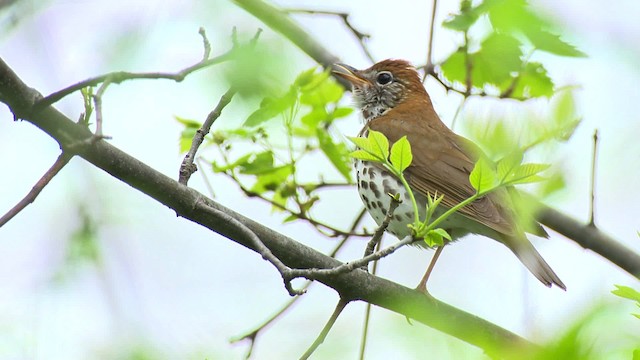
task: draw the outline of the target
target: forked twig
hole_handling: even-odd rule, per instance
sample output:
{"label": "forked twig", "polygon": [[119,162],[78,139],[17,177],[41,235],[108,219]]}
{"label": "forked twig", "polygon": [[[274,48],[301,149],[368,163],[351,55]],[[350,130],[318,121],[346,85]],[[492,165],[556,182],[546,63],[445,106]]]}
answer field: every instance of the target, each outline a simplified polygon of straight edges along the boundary
{"label": "forked twig", "polygon": [[258,236],[245,225],[232,216],[224,212],[218,210],[208,205],[202,201],[199,201],[196,206],[198,210],[209,213],[213,216],[222,220],[229,225],[233,226],[243,237],[251,241],[255,249],[262,257],[273,265],[274,265],[281,275],[286,289],[291,296],[302,295],[306,291],[293,289],[291,281],[294,277],[292,272],[296,271],[286,265],[272,253],[270,249],[264,245]]}
{"label": "forked twig", "polygon": [[[230,60],[232,58],[238,47],[234,46],[227,52],[213,58],[209,58],[211,49],[210,44],[206,36],[204,29],[200,27],[199,32],[203,39],[204,55],[202,59],[198,62],[177,72],[151,72],[139,73],[123,71],[112,72],[81,81],[53,93],[39,100],[33,107],[32,111],[37,112],[58,101],[70,94],[87,87],[96,86],[103,83],[108,80],[112,83],[119,84],[127,80],[142,79],[166,79],[181,82],[190,74],[204,68]],[[261,28],[258,32],[260,34]]]}
{"label": "forked twig", "polygon": [[[249,359],[251,355],[260,332],[262,331],[274,321],[288,311],[301,297],[293,297],[283,307],[260,325],[243,335],[237,336],[231,339],[230,342],[233,343],[245,340],[249,340],[250,344],[244,359]],[[342,240],[340,241],[328,255],[331,257],[335,257],[337,253],[353,235],[349,234],[343,236]],[[366,208],[363,208],[356,217],[353,222],[349,232],[353,232],[360,224],[366,212]],[[312,281],[306,281],[300,290],[307,290],[313,283]]]}
{"label": "forked twig", "polygon": [[198,149],[201,145],[206,135],[209,134],[211,127],[215,121],[219,118],[224,108],[229,104],[236,92],[233,88],[230,88],[220,99],[214,110],[209,113],[205,121],[202,125],[196,132],[193,138],[191,146],[184,158],[181,164],[179,172],[179,182],[184,185],[187,185],[188,181],[193,173],[197,171],[197,167],[194,163],[195,156]]}

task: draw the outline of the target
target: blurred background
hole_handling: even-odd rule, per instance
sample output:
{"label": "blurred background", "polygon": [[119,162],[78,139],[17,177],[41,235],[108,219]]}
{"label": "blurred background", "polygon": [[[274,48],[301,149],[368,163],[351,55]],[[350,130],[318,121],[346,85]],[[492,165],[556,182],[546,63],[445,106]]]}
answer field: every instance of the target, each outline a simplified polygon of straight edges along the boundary
{"label": "blurred background", "polygon": [[[231,344],[228,340],[253,329],[290,299],[276,270],[258,255],[179,217],[169,209],[77,158],[57,176],[32,205],[0,229],[0,359],[243,359],[249,345],[247,341]],[[280,58],[283,71],[275,81],[287,85],[301,72],[316,65],[313,60],[230,1],[178,1],[16,0],[0,2],[0,56],[27,84],[45,95],[87,78],[112,71],[177,71],[199,61],[203,53],[198,27],[206,29],[215,56],[230,48],[233,26],[244,41],[263,27],[262,39]],[[640,4],[630,0],[617,3],[538,0],[531,5],[561,29],[563,38],[589,55],[586,59],[539,55],[557,86],[576,86],[576,107],[584,120],[569,142],[555,149],[549,161],[559,164],[568,175],[566,190],[546,200],[548,204],[586,223],[588,217],[593,130],[598,129],[600,138],[596,201],[596,223],[602,230],[639,253],[640,192],[634,187],[640,178],[640,122],[638,116],[640,69]],[[567,292],[541,286],[506,248],[487,238],[470,237],[445,250],[429,282],[430,292],[439,299],[542,344],[559,337],[576,324],[582,324],[581,337],[608,358],[630,359],[630,349],[639,345],[640,321],[632,316],[634,304],[611,295],[615,283],[638,288],[637,279],[554,232],[549,240],[534,239],[534,244],[568,287]],[[183,127],[174,116],[203,121],[229,86],[220,65],[190,75],[183,83],[162,80],[129,82],[111,86],[104,97],[104,130],[112,144],[175,179],[180,165],[179,140]],[[272,2],[278,6],[347,12],[353,25],[372,36],[367,44],[375,59],[399,58],[425,64],[431,2],[313,1],[278,1]],[[27,122],[13,122],[13,115],[2,105],[0,115],[0,213],[19,202],[60,153],[56,142]],[[385,310],[374,308],[367,359],[483,358],[481,350]],[[252,356],[257,359],[297,359],[316,337],[338,300],[332,289],[315,284],[292,310],[260,334]],[[245,197],[232,181],[207,171],[217,201],[318,250],[329,251],[336,244],[299,222],[282,224],[285,215],[272,212],[270,205]],[[342,61],[361,69],[370,65],[358,43],[338,17],[298,14],[293,17]],[[365,304],[349,304],[315,358],[356,358]],[[431,253],[407,248],[382,261],[379,275],[413,288],[429,262]],[[523,109],[543,114],[550,106],[546,99],[522,103],[472,98],[465,107],[460,120],[509,114]],[[317,215],[346,226],[361,207],[355,188],[327,194]],[[437,63],[460,45],[458,36],[439,25],[459,8],[458,1],[438,4],[433,56]],[[456,94],[448,94],[435,80],[425,83],[440,117],[450,125],[460,100]],[[235,98],[214,127],[238,127],[257,106],[258,99]],[[55,106],[73,120],[83,111],[80,93],[67,97]],[[362,126],[356,113],[337,124],[344,136],[354,136]],[[365,240],[354,240],[338,255],[343,261],[361,256]],[[193,176],[190,185],[208,195],[201,171]]]}

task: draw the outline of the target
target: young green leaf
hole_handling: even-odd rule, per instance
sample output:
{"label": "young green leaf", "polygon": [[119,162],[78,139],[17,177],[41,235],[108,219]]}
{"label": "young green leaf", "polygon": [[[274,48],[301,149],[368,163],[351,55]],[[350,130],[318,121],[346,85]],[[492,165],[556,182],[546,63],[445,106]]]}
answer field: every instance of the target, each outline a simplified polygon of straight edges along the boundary
{"label": "young green leaf", "polygon": [[361,149],[356,149],[358,150],[353,151],[349,154],[352,158],[365,161],[382,162],[384,162],[384,159],[375,156],[369,152],[366,151]]}
{"label": "young green leaf", "polygon": [[[370,130],[367,137],[348,137],[348,139],[354,143],[359,149],[372,155],[368,157],[372,160],[370,161],[384,162],[389,158],[389,147],[388,140],[382,133]],[[361,154],[356,151],[351,154]]]}
{"label": "young green leaf", "polygon": [[487,159],[483,158],[480,158],[475,165],[469,177],[470,182],[474,189],[479,193],[485,192],[490,190],[494,188],[497,184],[497,175]]}
{"label": "young green leaf", "polygon": [[535,30],[525,32],[526,36],[537,49],[561,56],[576,57],[586,57],[587,55],[583,52],[579,50],[574,46],[560,39],[560,36],[541,29],[535,29]]}
{"label": "young green leaf", "polygon": [[437,228],[428,232],[424,237],[424,241],[429,247],[440,246],[444,246],[444,239],[451,240],[451,236],[445,230],[441,228]]}
{"label": "young green leaf", "polygon": [[[526,64],[524,69],[519,74],[510,96],[514,98],[532,98],[544,96],[548,98],[552,96],[554,92],[554,85],[546,70],[542,64],[535,62],[531,62]],[[509,79],[501,88],[504,92],[512,84],[513,80]]]}
{"label": "young green leaf", "polygon": [[411,163],[413,158],[410,144],[406,136],[404,136],[394,143],[391,148],[390,157],[390,161],[394,168],[399,172],[403,172]]}
{"label": "young green leaf", "polygon": [[640,302],[640,292],[630,287],[621,285],[615,285],[617,290],[613,290],[612,293],[620,297]]}
{"label": "young green leaf", "polygon": [[213,171],[216,173],[225,172],[229,170],[234,169],[239,166],[247,163],[252,156],[256,155],[252,153],[249,153],[242,156],[235,161],[231,163],[221,166],[214,162],[212,164]]}
{"label": "young green leaf", "polygon": [[246,161],[239,164],[239,172],[243,174],[257,175],[262,174],[268,173],[274,171],[274,155],[272,151],[268,150],[263,152],[255,154],[251,154],[250,158]]}
{"label": "young green leaf", "polygon": [[260,107],[250,115],[244,123],[244,126],[253,127],[257,126],[273,118],[294,106],[297,100],[297,93],[293,87],[286,93],[286,94],[278,98],[266,98],[261,102]]}
{"label": "young green leaf", "polygon": [[522,162],[523,158],[523,153],[519,151],[516,151],[498,161],[497,166],[497,175],[500,182],[506,181],[511,174],[519,167]]}
{"label": "young green leaf", "polygon": [[545,179],[537,174],[546,170],[551,166],[549,164],[545,164],[527,163],[519,166],[507,177],[507,181],[510,185],[530,183],[535,182],[539,182]]}
{"label": "young green leaf", "polygon": [[369,140],[374,154],[381,157],[385,159],[389,159],[389,144],[388,140],[385,135],[380,132],[370,130],[367,137]]}

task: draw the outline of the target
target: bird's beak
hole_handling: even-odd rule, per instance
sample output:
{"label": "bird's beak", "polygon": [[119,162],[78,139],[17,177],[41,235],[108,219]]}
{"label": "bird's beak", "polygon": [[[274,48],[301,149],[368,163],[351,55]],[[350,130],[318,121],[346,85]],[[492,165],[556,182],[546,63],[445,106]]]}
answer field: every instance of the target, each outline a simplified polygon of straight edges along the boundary
{"label": "bird's beak", "polygon": [[361,86],[366,85],[371,83],[368,80],[360,76],[358,70],[348,65],[340,63],[336,63],[333,68],[332,73],[341,77],[348,81],[355,86]]}

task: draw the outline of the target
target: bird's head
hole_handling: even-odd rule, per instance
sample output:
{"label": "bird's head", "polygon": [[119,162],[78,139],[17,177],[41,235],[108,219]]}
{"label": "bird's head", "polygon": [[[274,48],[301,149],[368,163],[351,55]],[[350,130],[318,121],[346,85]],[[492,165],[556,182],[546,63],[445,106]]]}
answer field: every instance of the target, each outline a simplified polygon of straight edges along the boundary
{"label": "bird's head", "polygon": [[423,99],[428,96],[421,82],[420,76],[414,67],[408,62],[404,60],[394,60],[390,59],[379,62],[364,70],[358,70],[348,65],[342,64],[336,64],[334,68],[333,73],[351,82],[353,98],[362,110],[365,121],[370,121],[382,115],[391,109],[413,99]]}

